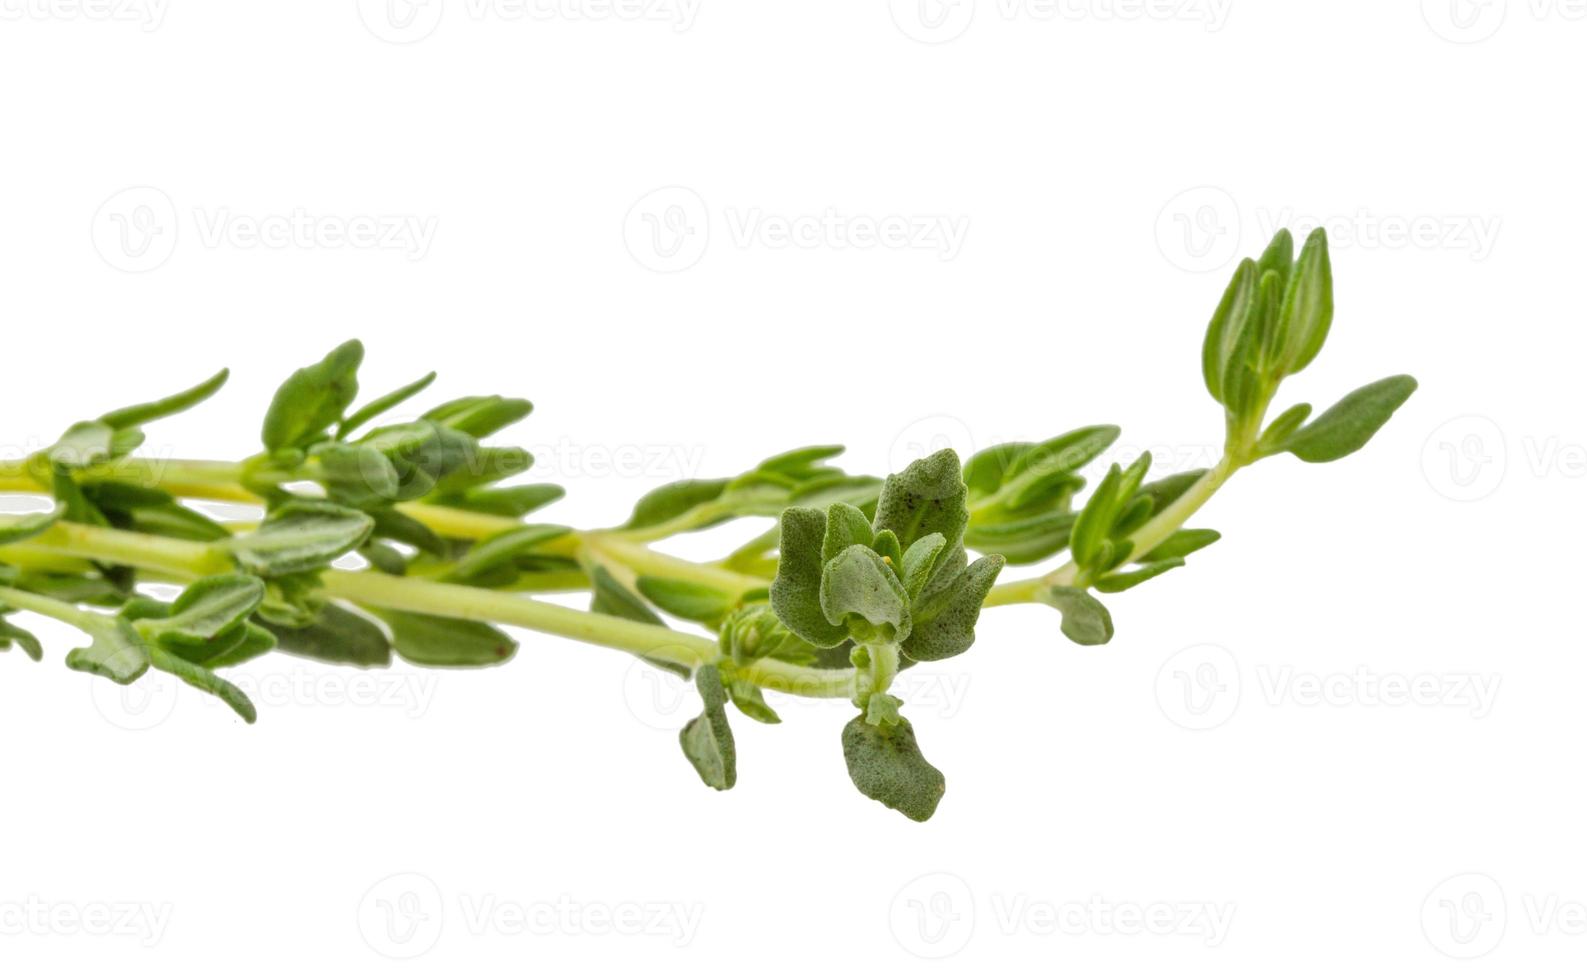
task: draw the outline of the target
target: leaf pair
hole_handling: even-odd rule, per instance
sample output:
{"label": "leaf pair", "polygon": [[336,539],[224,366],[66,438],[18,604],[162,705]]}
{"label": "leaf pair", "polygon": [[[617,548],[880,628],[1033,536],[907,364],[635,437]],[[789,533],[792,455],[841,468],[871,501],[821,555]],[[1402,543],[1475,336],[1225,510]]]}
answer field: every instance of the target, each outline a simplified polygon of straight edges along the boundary
{"label": "leaf pair", "polygon": [[[27,465],[35,480],[51,489],[52,494],[62,506],[64,519],[77,523],[151,530],[155,534],[163,526],[187,529],[192,537],[205,519],[193,512],[177,505],[166,494],[164,500],[148,507],[143,526],[127,516],[106,514],[109,508],[96,498],[94,484],[80,481],[82,471],[114,463],[136,450],[144,441],[143,425],[182,412],[209,398],[224,385],[230,374],[225,369],[198,385],[162,399],[107,412],[97,419],[73,424],[54,444],[30,458]],[[127,489],[138,490],[139,486],[123,484]]]}
{"label": "leaf pair", "polygon": [[824,505],[840,500],[861,508],[875,500],[878,481],[871,477],[849,475],[826,461],[844,452],[841,446],[814,446],[791,451],[767,458],[750,471],[733,478],[677,481],[652,490],[638,501],[623,530],[640,532],[653,529],[693,530],[709,527],[734,517],[774,516],[791,505]]}
{"label": "leaf pair", "polygon": [[331,500],[374,513],[397,502],[425,499],[438,504],[508,516],[522,516],[560,497],[564,491],[555,486],[501,487],[496,485],[531,468],[534,457],[522,448],[480,446],[479,441],[524,418],[533,410],[530,401],[493,395],[464,397],[441,404],[414,420],[382,426],[354,439],[355,432],[424,391],[435,379],[434,372],[349,412],[359,389],[357,374],[363,358],[363,347],[357,340],[341,345],[316,364],[298,370],[277,390],[261,432],[268,453],[248,474],[259,491],[279,497],[281,485],[304,478],[321,483]]}
{"label": "leaf pair", "polygon": [[873,521],[852,505],[834,502],[825,513],[813,508],[790,508],[781,515],[780,562],[770,590],[771,603],[779,619],[794,634],[816,648],[833,648],[845,642],[897,644],[911,660],[940,660],[968,650],[982,604],[1004,562],[1000,556],[985,556],[969,566],[963,542],[968,517],[966,489],[954,451],[943,450],[886,479]]}
{"label": "leaf pair", "polygon": [[169,604],[144,597],[134,598],[116,616],[84,613],[74,616],[70,622],[90,635],[90,645],[72,650],[66,660],[67,667],[105,677],[121,685],[133,683],[151,667],[171,674],[194,688],[217,696],[249,723],[257,719],[253,704],[240,689],[213,672],[214,667],[240,662],[274,647],[275,637],[249,620],[264,598],[264,582],[248,576],[223,574],[194,582]]}
{"label": "leaf pair", "polygon": [[971,516],[964,543],[984,553],[1002,554],[1010,564],[1030,564],[1047,558],[1067,547],[1075,519],[1071,505],[1072,497],[1086,484],[1078,471],[1106,450],[1119,437],[1117,426],[1095,426],[1078,429],[1040,443],[1006,443],[977,452],[965,463],[963,477],[968,489]]}
{"label": "leaf pair", "polygon": [[[1258,424],[1281,380],[1302,371],[1314,360],[1326,340],[1334,315],[1333,284],[1326,232],[1319,228],[1310,235],[1297,258],[1293,253],[1293,240],[1288,230],[1280,230],[1260,259],[1245,259],[1238,267],[1211,320],[1203,344],[1203,376],[1209,392],[1226,408],[1232,433]],[[1251,448],[1258,457],[1287,451],[1308,462],[1330,462],[1360,450],[1417,388],[1413,378],[1403,375],[1386,378],[1356,390],[1304,427],[1312,408],[1301,403],[1278,415]]]}
{"label": "leaf pair", "polygon": [[1288,451],[1305,462],[1320,463],[1338,460],[1363,448],[1417,388],[1416,380],[1406,374],[1381,379],[1353,391],[1308,424],[1303,425],[1312,407],[1302,402],[1276,419],[1263,434],[1257,448],[1262,456]]}
{"label": "leaf pair", "polygon": [[1209,392],[1238,420],[1262,408],[1280,380],[1303,370],[1314,359],[1326,339],[1334,314],[1332,273],[1325,230],[1319,228],[1310,235],[1297,258],[1292,237],[1287,229],[1280,231],[1260,258],[1241,261],[1210,322],[1203,345],[1203,376]]}

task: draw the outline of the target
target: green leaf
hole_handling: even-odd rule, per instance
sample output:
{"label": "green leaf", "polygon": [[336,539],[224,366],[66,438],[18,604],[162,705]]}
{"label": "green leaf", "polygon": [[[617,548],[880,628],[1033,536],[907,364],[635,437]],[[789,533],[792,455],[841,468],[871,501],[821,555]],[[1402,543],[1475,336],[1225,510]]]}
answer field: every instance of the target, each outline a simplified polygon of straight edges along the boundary
{"label": "green leaf", "polygon": [[316,440],[330,427],[338,423],[358,393],[357,374],[364,352],[360,341],[352,340],[336,348],[319,363],[298,370],[278,389],[267,412],[262,431],[262,441],[268,451],[299,447]]}
{"label": "green leaf", "polygon": [[186,659],[202,661],[223,651],[215,649],[218,645],[228,649],[244,638],[246,620],[257,610],[266,595],[265,582],[252,576],[229,574],[206,577],[191,584],[176,599],[165,616],[137,621],[138,631],[153,642]]}
{"label": "green leaf", "polygon": [[862,642],[875,639],[897,643],[910,633],[910,598],[890,566],[875,552],[862,545],[852,545],[825,565],[820,584],[820,607],[828,622],[845,624],[847,634]]}
{"label": "green leaf", "polygon": [[1204,469],[1196,469],[1169,475],[1158,480],[1143,484],[1137,491],[1137,499],[1144,497],[1150,501],[1152,514],[1164,510],[1200,480],[1208,471]]}
{"label": "green leaf", "polygon": [[564,488],[553,484],[533,484],[507,487],[472,488],[461,493],[444,495],[433,501],[438,504],[483,513],[514,517],[521,517],[563,497],[565,493]]}
{"label": "green leaf", "polygon": [[1257,448],[1258,453],[1265,456],[1282,451],[1285,443],[1294,432],[1299,429],[1312,412],[1312,406],[1307,403],[1300,403],[1283,412],[1270,423],[1258,439]]}
{"label": "green leaf", "polygon": [[821,445],[800,448],[769,457],[756,466],[754,472],[767,473],[778,473],[802,480],[821,473],[833,472],[833,468],[821,465],[824,461],[842,454],[846,448],[840,445]]}
{"label": "green leaf", "polygon": [[112,515],[112,523],[134,531],[191,541],[208,542],[220,541],[231,537],[231,532],[212,519],[186,506],[174,502],[158,506],[135,508],[120,515]]}
{"label": "green leaf", "polygon": [[823,562],[829,562],[848,547],[856,544],[870,547],[874,541],[874,534],[870,521],[859,508],[844,502],[835,502],[828,507],[826,528],[821,553]]}
{"label": "green leaf", "polygon": [[967,491],[956,452],[945,449],[912,463],[901,472],[886,478],[878,504],[875,526],[877,530],[892,530],[905,550],[921,537],[934,533],[941,533],[951,549],[960,547],[968,520]]}
{"label": "green leaf", "polygon": [[907,594],[912,600],[920,596],[934,569],[937,561],[947,544],[946,539],[939,533],[933,533],[915,541],[904,554],[901,562],[889,566],[897,569]]}
{"label": "green leaf", "polygon": [[818,648],[835,647],[849,637],[847,629],[830,621],[822,610],[823,548],[827,519],[823,511],[812,508],[788,508],[781,516],[779,545],[780,557],[775,578],[769,589],[770,602],[778,617],[793,633]]}
{"label": "green leaf", "polygon": [[10,649],[13,643],[21,647],[24,651],[34,662],[41,661],[43,653],[42,646],[34,635],[28,631],[12,624],[0,615],[0,651],[6,651]]}
{"label": "green leaf", "polygon": [[191,388],[166,398],[105,413],[99,420],[113,429],[121,430],[141,426],[153,421],[180,413],[206,400],[218,391],[226,383],[230,372],[224,369],[212,377]]}
{"label": "green leaf", "polygon": [[[1077,429],[1028,448],[1004,473],[1003,483],[1021,479],[1029,482],[1033,476],[1051,476],[1055,474],[1071,474],[1098,457],[1117,440],[1121,432],[1118,426],[1100,425]],[[1011,502],[1012,508],[1020,506]]]}
{"label": "green leaf", "polygon": [[479,439],[487,437],[527,417],[534,408],[529,401],[491,395],[465,397],[445,403],[425,413],[424,418]]}
{"label": "green leaf", "polygon": [[1287,280],[1294,262],[1294,245],[1292,233],[1286,228],[1282,228],[1276,234],[1258,261],[1257,266],[1259,274],[1271,271],[1277,272],[1282,280]]}
{"label": "green leaf", "polygon": [[1176,568],[1182,567],[1185,563],[1183,558],[1175,557],[1152,562],[1148,562],[1126,572],[1116,573],[1101,577],[1094,584],[1095,590],[1105,593],[1115,593],[1124,591]]}
{"label": "green leaf", "polygon": [[643,575],[636,580],[636,587],[645,598],[664,611],[685,620],[709,624],[719,622],[733,609],[737,602],[736,596],[690,581]]}
{"label": "green leaf", "polygon": [[669,522],[698,507],[716,500],[726,488],[730,481],[723,479],[709,480],[684,480],[665,485],[649,492],[638,501],[630,518],[625,527],[630,530],[655,526]]}
{"label": "green leaf", "polygon": [[964,464],[962,476],[973,499],[993,495],[1003,485],[1008,469],[1035,444],[1028,442],[1009,442],[991,446],[974,453]]}
{"label": "green leaf", "polygon": [[914,821],[925,821],[931,817],[945,792],[945,777],[921,754],[912,726],[908,720],[899,716],[898,723],[879,727],[868,723],[865,715],[854,717],[845,727],[842,734],[843,751],[851,779],[862,794],[900,812]]}
{"label": "green leaf", "polygon": [[475,446],[469,450],[466,465],[454,469],[437,479],[434,493],[440,497],[464,493],[474,488],[497,483],[519,475],[532,467],[535,458],[527,450],[515,447]]}
{"label": "green leaf", "polygon": [[781,718],[765,701],[761,689],[749,682],[739,678],[732,678],[728,683],[727,688],[730,699],[737,709],[751,719],[764,724],[780,724]]}
{"label": "green leaf", "polygon": [[53,463],[48,476],[53,497],[64,510],[62,520],[74,523],[108,526],[109,522],[106,516],[87,496],[75,480],[70,469],[61,463]]}
{"label": "green leaf", "polygon": [[89,615],[72,624],[84,630],[90,637],[90,646],[74,649],[67,655],[66,664],[69,668],[106,677],[122,685],[130,684],[144,673],[150,665],[150,649],[133,625],[123,618],[99,615]]}
{"label": "green leaf", "polygon": [[1310,423],[1297,431],[1282,447],[1305,461],[1314,463],[1329,462],[1345,457],[1362,448],[1418,387],[1415,379],[1404,374],[1379,380],[1353,391]]}
{"label": "green leaf", "polygon": [[1326,231],[1320,227],[1310,234],[1289,277],[1278,319],[1277,331],[1282,340],[1281,366],[1285,374],[1292,375],[1300,372],[1313,360],[1324,344],[1334,315],[1332,273]]}
{"label": "green leaf", "polygon": [[377,540],[395,542],[408,545],[431,556],[449,561],[454,553],[452,546],[426,525],[402,512],[393,508],[383,508],[365,512],[374,520],[374,526],[366,543]]}
{"label": "green leaf", "polygon": [[710,664],[699,668],[695,675],[696,685],[705,703],[702,714],[688,723],[680,733],[680,743],[684,753],[706,785],[720,791],[732,788],[736,781],[736,747],[724,708],[728,698],[718,669]]}
{"label": "green leaf", "polygon": [[25,514],[0,514],[0,546],[14,544],[36,536],[51,527],[64,516],[66,507],[58,503],[51,511]]}
{"label": "green leaf", "polygon": [[397,468],[378,447],[361,443],[343,443],[331,442],[315,446],[315,456],[319,464],[319,480],[331,499],[359,508],[370,508],[388,504],[398,499],[403,486]]}
{"label": "green leaf", "polygon": [[1209,393],[1220,403],[1227,404],[1225,392],[1226,366],[1242,335],[1257,301],[1258,265],[1247,258],[1239,264],[1209,324],[1203,345],[1202,360],[1204,380]]}
{"label": "green leaf", "polygon": [[323,607],[318,618],[307,626],[295,628],[272,627],[279,649],[295,655],[326,663],[364,667],[389,666],[392,660],[390,642],[378,625],[363,616],[334,603],[328,603]]}
{"label": "green leaf", "polygon": [[970,649],[975,639],[975,628],[985,599],[1004,566],[1004,559],[997,555],[988,555],[979,559],[960,572],[951,585],[937,594],[922,608],[917,610],[911,632],[902,645],[903,652],[913,661],[936,661],[959,655]]}
{"label": "green leaf", "polygon": [[904,554],[897,537],[891,530],[883,530],[875,536],[871,546],[875,552],[889,562],[895,568],[902,567]]}
{"label": "green leaf", "polygon": [[897,697],[883,693],[874,693],[866,700],[865,720],[868,725],[880,728],[896,726],[905,722],[900,712],[903,702]]}
{"label": "green leaf", "polygon": [[402,659],[417,665],[437,667],[471,667],[500,665],[510,659],[518,649],[518,643],[504,632],[486,623],[381,609],[371,610],[390,627],[393,645]]}
{"label": "green leaf", "polygon": [[253,621],[245,624],[236,642],[227,648],[216,652],[200,661],[193,661],[211,670],[238,665],[269,652],[277,648],[277,637],[269,630]]}
{"label": "green leaf", "polygon": [[1039,591],[1036,597],[1039,601],[1059,610],[1062,615],[1062,632],[1072,641],[1081,645],[1100,645],[1110,641],[1114,631],[1111,615],[1103,605],[1082,588],[1052,586]]}
{"label": "green leaf", "polygon": [[294,500],[273,511],[257,529],[225,543],[245,571],[269,578],[319,569],[361,545],[374,527],[374,520],[364,513],[327,502]]}
{"label": "green leaf", "polygon": [[107,460],[116,455],[116,429],[101,421],[86,421],[77,423],[68,428],[56,442],[42,453],[43,457],[56,467],[70,470],[86,468]]}
{"label": "green leaf", "polygon": [[398,389],[373,400],[343,420],[336,430],[336,439],[340,440],[366,423],[405,402],[429,387],[437,377],[436,372],[432,371],[425,376]]}
{"label": "green leaf", "polygon": [[1076,564],[1082,567],[1090,567],[1096,560],[1100,547],[1106,539],[1117,513],[1119,493],[1124,471],[1114,463],[1092,494],[1076,519],[1070,536],[1070,549]]}
{"label": "green leaf", "polygon": [[465,582],[505,565],[510,565],[545,543],[565,536],[571,529],[554,525],[525,525],[493,535],[474,544],[456,563],[446,577],[448,581]]}
{"label": "green leaf", "polygon": [[194,688],[218,697],[250,725],[257,720],[257,711],[249,698],[234,685],[220,677],[205,667],[195,664],[155,647],[149,650],[150,661],[155,668],[176,677]]}
{"label": "green leaf", "polygon": [[414,500],[444,487],[447,478],[459,473],[474,475],[484,472],[481,449],[472,436],[440,425],[432,421],[423,420],[377,428],[359,440],[359,445],[373,448],[384,456],[396,473],[399,483],[393,500]]}
{"label": "green leaf", "polygon": [[1148,564],[1178,558],[1183,558],[1218,541],[1222,537],[1218,531],[1203,529],[1182,529],[1176,531],[1160,544],[1142,557],[1141,562]]}
{"label": "green leaf", "polygon": [[742,607],[730,614],[720,627],[719,646],[724,656],[738,663],[747,663],[760,658],[768,658],[801,665],[812,664],[817,658],[817,651],[813,646],[793,634],[777,617],[773,610],[764,603]]}
{"label": "green leaf", "polygon": [[[598,564],[590,567],[592,590],[591,611],[651,625],[666,625],[664,620],[658,615],[640,598],[619,582],[606,567]],[[663,659],[640,656],[646,663],[655,668],[685,678],[691,675],[687,667]]]}
{"label": "green leaf", "polygon": [[1077,517],[1073,512],[1057,512],[987,524],[973,521],[966,531],[965,544],[979,552],[1003,555],[1010,564],[1019,565],[1039,562],[1061,551],[1069,543],[1071,530]]}
{"label": "green leaf", "polygon": [[258,611],[259,618],[278,626],[300,628],[312,624],[321,614],[326,602],[322,593],[319,573],[315,571],[277,576],[267,581],[265,598]]}
{"label": "green leaf", "polygon": [[591,611],[653,625],[665,625],[665,621],[616,579],[604,565],[594,565],[591,574],[593,595]]}

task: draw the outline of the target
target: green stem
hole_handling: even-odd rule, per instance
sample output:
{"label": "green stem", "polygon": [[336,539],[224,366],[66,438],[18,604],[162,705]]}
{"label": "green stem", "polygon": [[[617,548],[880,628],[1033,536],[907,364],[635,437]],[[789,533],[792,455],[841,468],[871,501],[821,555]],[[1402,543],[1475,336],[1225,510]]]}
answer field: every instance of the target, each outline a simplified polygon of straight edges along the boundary
{"label": "green stem", "polygon": [[599,532],[584,535],[584,545],[597,555],[608,557],[640,575],[677,579],[719,590],[735,597],[751,591],[767,588],[767,580],[716,566],[699,564],[654,551],[628,539]]}
{"label": "green stem", "polygon": [[91,617],[95,615],[67,602],[34,593],[7,587],[0,587],[0,604],[24,611],[48,617],[81,629],[85,628]]}
{"label": "green stem", "polygon": [[[717,640],[660,626],[565,607],[521,596],[473,587],[392,576],[372,571],[350,572],[331,569],[322,574],[326,596],[373,607],[516,626],[612,648],[693,668],[721,658]],[[228,554],[206,544],[108,528],[60,522],[25,542],[30,554],[66,556],[135,567],[181,582],[233,569]],[[762,687],[810,697],[848,697],[854,672],[802,667],[774,661],[758,661],[738,668],[739,675]],[[59,618],[86,615],[72,605],[31,593],[7,589],[7,604]]]}

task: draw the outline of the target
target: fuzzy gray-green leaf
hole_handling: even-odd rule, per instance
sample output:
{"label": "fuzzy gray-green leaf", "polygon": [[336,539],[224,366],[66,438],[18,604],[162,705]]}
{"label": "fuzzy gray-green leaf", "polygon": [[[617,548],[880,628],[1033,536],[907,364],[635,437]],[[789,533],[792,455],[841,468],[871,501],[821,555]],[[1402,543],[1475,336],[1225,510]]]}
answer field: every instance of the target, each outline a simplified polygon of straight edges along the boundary
{"label": "fuzzy gray-green leaf", "polygon": [[1101,645],[1111,640],[1114,630],[1111,616],[1105,606],[1083,589],[1071,587],[1052,586],[1038,592],[1036,597],[1039,601],[1059,610],[1062,615],[1062,630],[1065,636],[1079,645]]}
{"label": "fuzzy gray-green leaf", "polygon": [[725,710],[728,696],[716,666],[705,665],[696,672],[696,685],[705,703],[702,714],[689,722],[680,733],[680,744],[684,753],[705,784],[720,791],[732,788],[736,781],[736,748]]}
{"label": "fuzzy gray-green leaf", "polygon": [[900,716],[896,724],[880,726],[869,724],[863,714],[851,720],[845,727],[842,734],[844,756],[851,779],[861,793],[918,822],[923,822],[932,816],[945,792],[945,776],[925,759],[919,748],[911,723]]}
{"label": "fuzzy gray-green leaf", "polygon": [[849,636],[846,628],[829,620],[822,608],[822,552],[826,530],[826,513],[815,508],[788,508],[781,516],[779,546],[780,556],[776,574],[769,591],[770,602],[779,619],[796,635],[819,648],[831,648],[841,643]]}

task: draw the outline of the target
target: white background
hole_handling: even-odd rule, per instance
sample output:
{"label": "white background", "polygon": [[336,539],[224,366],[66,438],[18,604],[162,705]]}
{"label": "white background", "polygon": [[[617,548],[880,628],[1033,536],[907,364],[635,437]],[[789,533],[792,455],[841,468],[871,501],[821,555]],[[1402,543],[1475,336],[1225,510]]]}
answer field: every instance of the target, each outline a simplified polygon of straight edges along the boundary
{"label": "white background", "polygon": [[[1182,571],[1111,601],[1119,635],[1106,649],[1067,645],[1050,609],[991,610],[972,653],[909,680],[910,715],[950,790],[933,821],[916,826],[853,792],[838,747],[846,706],[786,704],[778,729],[737,721],[741,782],[730,794],[702,788],[673,733],[696,707],[610,652],[528,635],[515,662],[492,672],[351,674],[275,657],[232,672],[259,693],[259,725],[153,681],[132,699],[60,665],[72,634],[53,630],[45,664],[0,654],[0,727],[7,786],[0,818],[0,963],[8,976],[252,977],[379,970],[397,976],[868,974],[1051,976],[1566,976],[1586,958],[1580,545],[1587,437],[1581,390],[1584,185],[1579,127],[1587,10],[1545,0],[1006,2],[558,4],[288,2],[266,5],[0,0],[5,454],[37,450],[70,422],[234,368],[234,383],[203,410],[152,429],[149,452],[234,458],[254,451],[262,409],[280,378],[350,335],[369,344],[368,392],[438,369],[435,399],[485,390],[530,396],[540,407],[513,435],[541,452],[536,476],[571,488],[549,517],[583,527],[620,521],[637,494],[671,478],[732,473],[791,445],[843,440],[853,469],[878,472],[944,443],[966,449],[1110,421],[1172,469],[1206,464],[1222,428],[1197,370],[1201,331],[1237,255],[1257,252],[1279,222],[1332,228],[1339,314],[1328,349],[1286,395],[1325,404],[1366,380],[1411,371],[1423,388],[1366,452],[1328,467],[1275,459],[1239,475],[1196,521],[1226,536]],[[1432,685],[1428,704],[1382,703],[1382,685]],[[705,558],[756,527],[679,545]],[[896,218],[913,230],[902,242],[865,237]],[[370,224],[391,233],[350,243],[338,230]]]}

